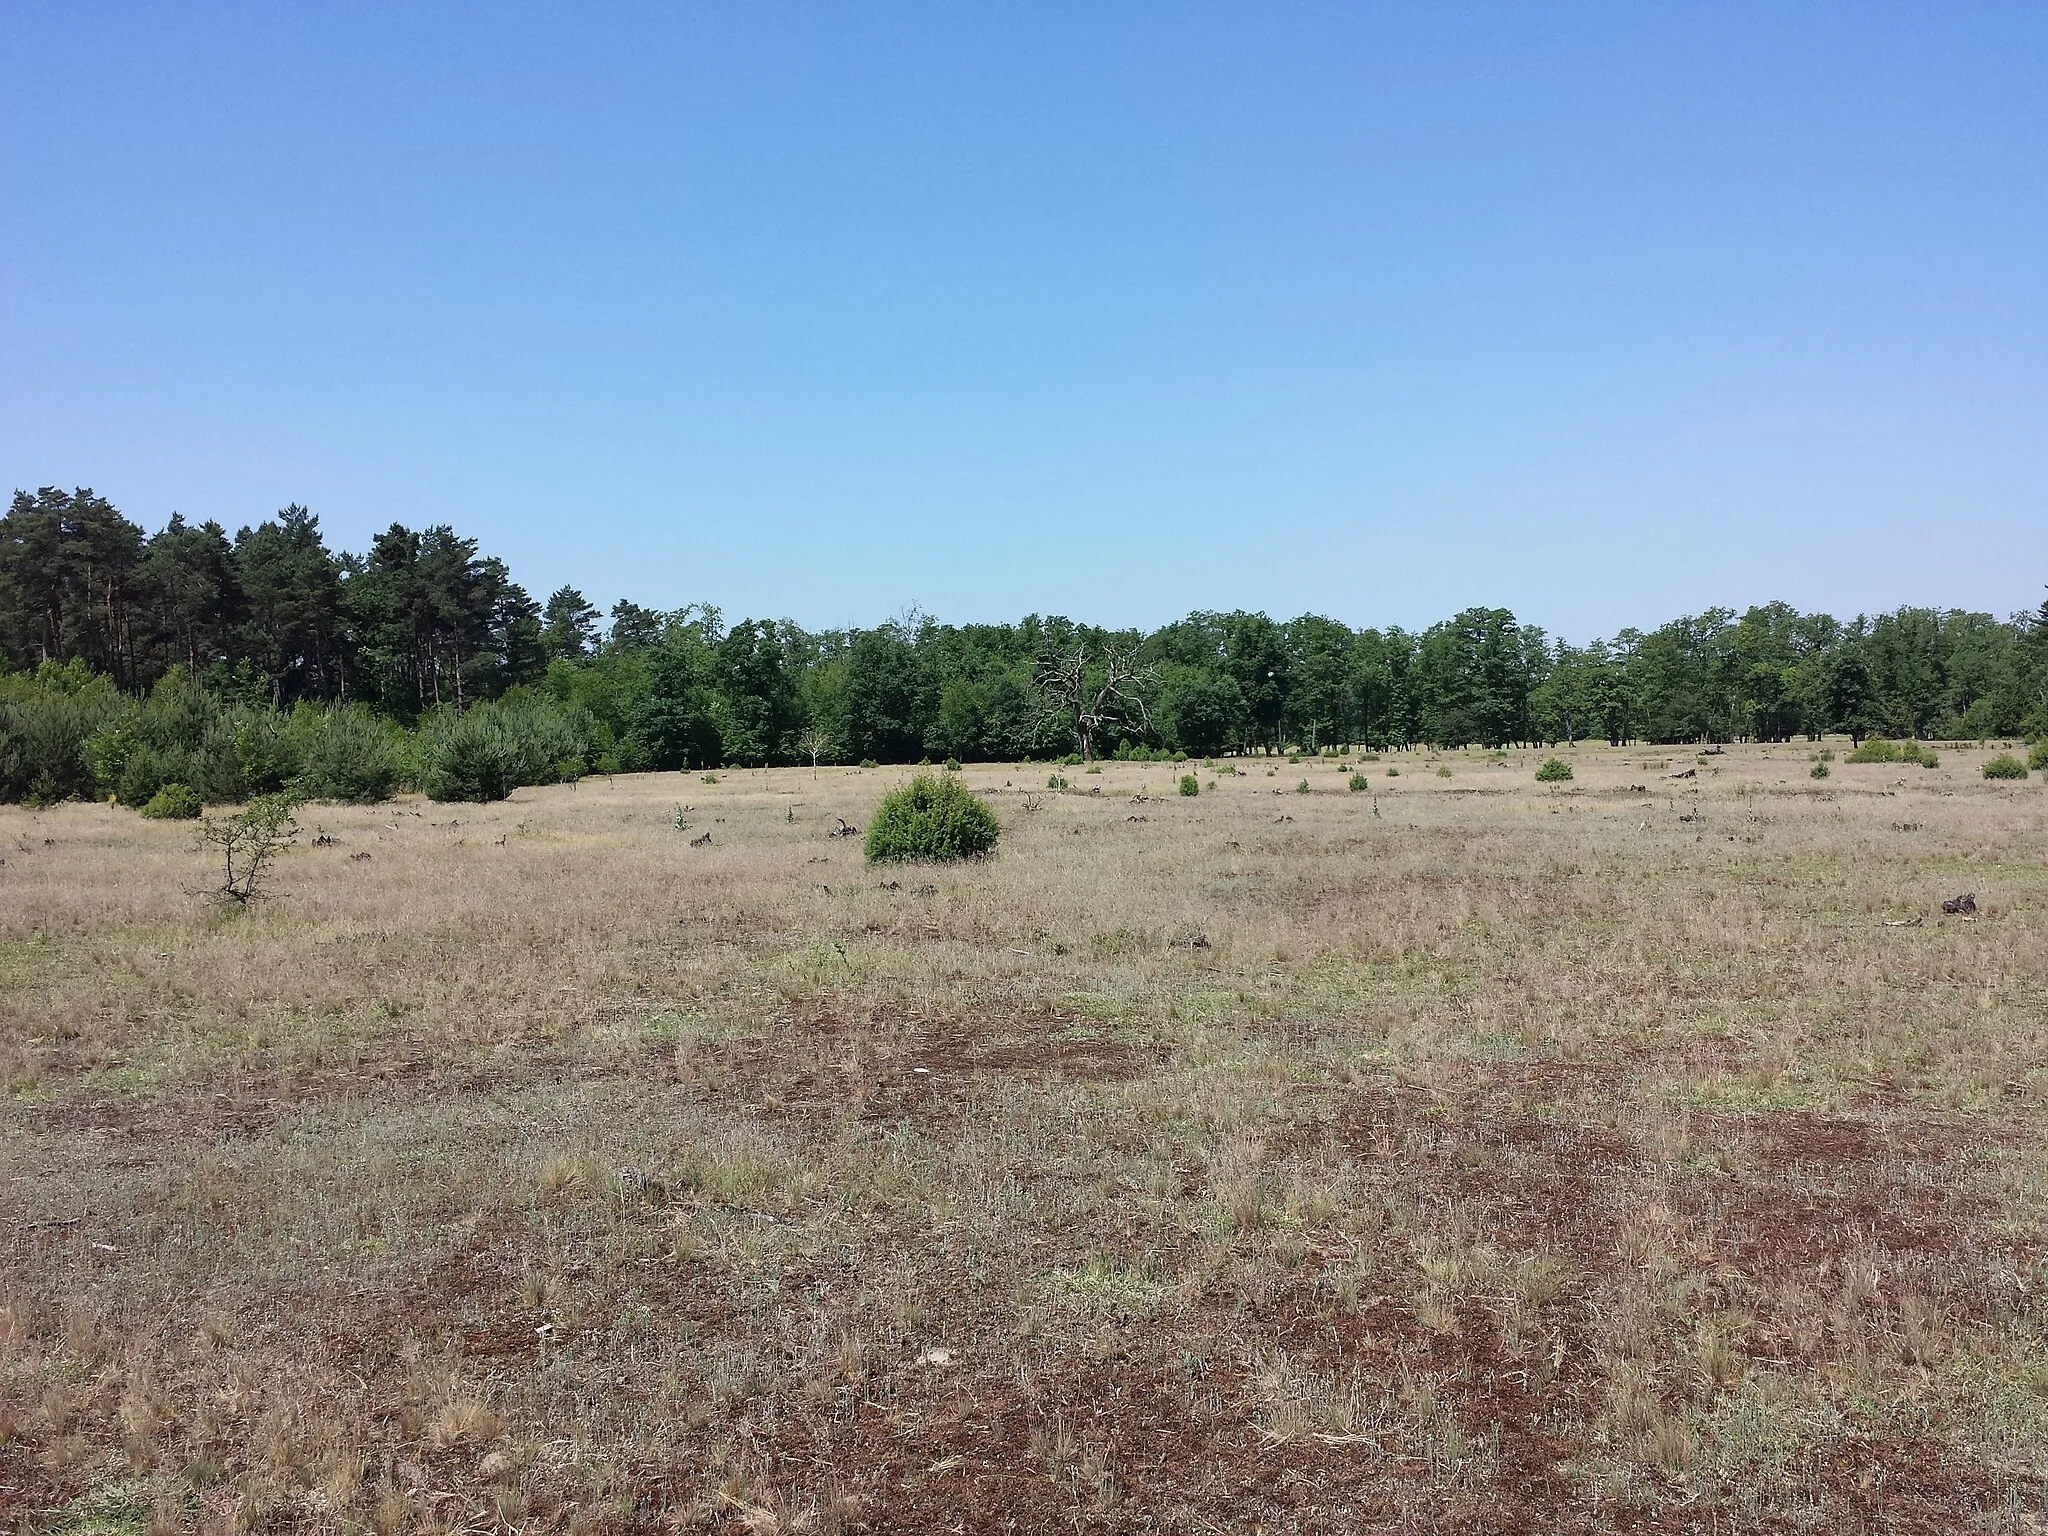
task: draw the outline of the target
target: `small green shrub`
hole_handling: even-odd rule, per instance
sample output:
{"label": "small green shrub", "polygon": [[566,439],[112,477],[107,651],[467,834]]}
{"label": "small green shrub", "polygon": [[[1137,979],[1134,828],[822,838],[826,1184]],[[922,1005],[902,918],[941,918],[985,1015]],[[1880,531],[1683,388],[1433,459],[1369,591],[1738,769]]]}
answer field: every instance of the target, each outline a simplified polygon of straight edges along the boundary
{"label": "small green shrub", "polygon": [[1198,795],[1200,791],[1199,779],[1193,774],[1185,774],[1179,778],[1179,794],[1186,797],[1193,797]]}
{"label": "small green shrub", "polygon": [[949,772],[957,773],[962,771],[962,766],[957,758],[949,756],[944,763],[944,769]]}
{"label": "small green shrub", "polygon": [[1056,773],[1049,776],[1047,783],[1048,789],[1057,791],[1064,790],[1069,787],[1067,778]]}
{"label": "small green shrub", "polygon": [[1400,776],[1400,770],[1396,767],[1389,767],[1386,771],[1386,776],[1391,778]]}
{"label": "small green shrub", "polygon": [[1443,766],[1439,766],[1436,772],[1438,777],[1448,779],[1453,776],[1452,771],[1447,765]]}
{"label": "small green shrub", "polygon": [[1546,760],[1535,773],[1535,778],[1538,782],[1549,783],[1569,782],[1573,779],[1573,771],[1572,766],[1561,759],[1553,757]]}
{"label": "small green shrub", "polygon": [[1296,793],[1300,794],[1307,794],[1311,792],[1308,780],[1305,778],[1298,782]]}
{"label": "small green shrub", "polygon": [[1937,753],[1923,747],[1919,752],[1917,760],[1922,768],[1931,769],[1937,767],[1939,763],[1939,757]]}
{"label": "small green shrub", "polygon": [[1349,775],[1348,784],[1349,791],[1358,792],[1367,790],[1369,786],[1369,780],[1363,772],[1354,772]]}
{"label": "small green shrub", "polygon": [[2034,744],[2027,760],[2029,768],[2036,770],[2048,769],[2048,740]]}
{"label": "small green shrub", "polygon": [[2007,753],[2002,753],[1986,761],[1981,769],[1985,779],[2002,780],[2022,780],[2028,778],[2028,768],[2019,758]]}
{"label": "small green shrub", "polygon": [[872,758],[863,758],[859,765],[863,769],[873,769],[878,766],[877,761]]}
{"label": "small green shrub", "polygon": [[886,795],[871,821],[865,845],[867,859],[879,862],[917,859],[948,860],[982,855],[994,847],[1001,829],[993,812],[958,780],[921,774],[907,785]]}
{"label": "small green shrub", "polygon": [[1091,764],[1085,769],[1085,773],[1097,775],[1101,774],[1102,770],[1100,764]]}
{"label": "small green shrub", "polygon": [[141,816],[151,819],[195,819],[201,816],[203,807],[199,796],[190,786],[174,782],[163,785],[138,811]]}
{"label": "small green shrub", "polygon": [[1938,756],[1915,740],[1895,741],[1880,737],[1871,737],[1847,757],[1850,763],[1883,764],[1899,763],[1932,766],[1938,762]]}
{"label": "small green shrub", "polygon": [[245,907],[262,898],[264,873],[269,864],[290,845],[298,830],[294,817],[298,802],[292,795],[282,793],[257,796],[234,817],[208,821],[203,828],[203,839],[220,850],[224,880],[216,894],[221,900]]}
{"label": "small green shrub", "polygon": [[1817,780],[1829,778],[1831,770],[1828,763],[1821,761],[1815,761],[1810,770],[1810,777]]}

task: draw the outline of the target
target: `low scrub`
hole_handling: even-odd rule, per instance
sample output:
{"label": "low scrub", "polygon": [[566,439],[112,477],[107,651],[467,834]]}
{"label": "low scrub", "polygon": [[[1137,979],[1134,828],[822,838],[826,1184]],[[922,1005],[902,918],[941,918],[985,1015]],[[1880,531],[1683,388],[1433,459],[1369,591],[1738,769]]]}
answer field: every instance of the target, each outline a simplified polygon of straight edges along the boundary
{"label": "low scrub", "polygon": [[200,817],[204,807],[199,795],[188,785],[174,782],[164,785],[140,808],[139,815],[151,819],[189,820]]}
{"label": "low scrub", "polygon": [[405,733],[359,704],[325,712],[308,705],[294,711],[287,733],[297,744],[299,760],[298,785],[308,798],[367,804],[388,799],[402,779]]}
{"label": "low scrub", "polygon": [[1896,741],[1874,735],[1852,751],[1845,761],[1854,764],[1915,764],[1933,768],[1938,762],[1938,755],[1915,740]]}
{"label": "low scrub", "polygon": [[983,855],[994,848],[1001,830],[994,813],[956,778],[919,775],[907,785],[887,794],[871,820],[865,843],[866,856],[870,861],[950,860]]}
{"label": "low scrub", "polygon": [[2001,753],[1986,761],[1982,767],[1983,778],[1995,780],[2025,780],[2028,776],[2028,766],[2013,754]]}
{"label": "low scrub", "polygon": [[76,664],[0,681],[0,800],[38,805],[74,798],[109,799],[143,811],[169,787],[179,791],[163,803],[242,804],[266,793],[356,803],[379,803],[404,786],[425,788],[438,799],[492,799],[521,784],[554,782],[579,775],[590,731],[586,712],[522,693],[457,714],[437,711],[413,733],[358,704],[329,709],[304,701],[288,712],[227,698],[172,670],[144,698],[125,697],[106,680]]}
{"label": "low scrub", "polygon": [[122,712],[125,702],[109,680],[94,676],[81,662],[63,667],[48,662],[32,675],[0,679],[0,800],[39,806],[73,798],[103,798],[85,744]]}
{"label": "low scrub", "polygon": [[460,714],[433,715],[422,727],[419,740],[419,786],[430,800],[486,802],[505,799],[514,788],[574,780],[581,777],[586,738],[576,719],[548,701],[527,697],[477,705]]}
{"label": "low scrub", "polygon": [[1561,759],[1553,757],[1548,759],[1536,770],[1535,778],[1538,782],[1547,783],[1569,782],[1574,778],[1572,766]]}

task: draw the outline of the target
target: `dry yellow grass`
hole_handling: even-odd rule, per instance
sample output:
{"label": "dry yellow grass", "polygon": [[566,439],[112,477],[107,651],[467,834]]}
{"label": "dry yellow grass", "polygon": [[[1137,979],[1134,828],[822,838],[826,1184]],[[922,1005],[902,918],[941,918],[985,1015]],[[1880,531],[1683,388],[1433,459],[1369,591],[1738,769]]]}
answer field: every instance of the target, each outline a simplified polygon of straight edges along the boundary
{"label": "dry yellow grass", "polygon": [[[969,769],[1005,825],[998,857],[962,867],[869,869],[832,818],[859,824],[901,770],[785,770],[589,781],[488,806],[311,807],[262,907],[221,910],[191,829],[92,805],[0,817],[0,1511],[0,1530],[1466,1530],[2037,1529],[2048,1440],[2041,1094],[2048,1091],[2048,791],[1978,778],[1979,752],[1945,750],[1941,769],[1843,765],[1813,782],[1805,748],[1575,750],[1572,784],[1535,785],[1536,753],[1242,764],[1181,799],[1171,765],[1109,765],[1049,794],[1046,769]],[[1944,919],[1940,899],[1970,890],[1981,915]]]}

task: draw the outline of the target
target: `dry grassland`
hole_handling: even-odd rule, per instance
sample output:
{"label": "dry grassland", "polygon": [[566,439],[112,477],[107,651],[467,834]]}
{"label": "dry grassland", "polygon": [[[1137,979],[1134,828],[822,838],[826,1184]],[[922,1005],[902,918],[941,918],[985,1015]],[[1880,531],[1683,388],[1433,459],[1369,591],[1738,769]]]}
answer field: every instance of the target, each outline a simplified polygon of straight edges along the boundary
{"label": "dry grassland", "polygon": [[[2048,1092],[2048,789],[1982,781],[1967,750],[1935,769],[1844,766],[1813,782],[1803,747],[1724,753],[1578,751],[1573,784],[1537,786],[1532,755],[1391,756],[1355,794],[1334,762],[1256,764],[1184,800],[1167,765],[1116,765],[1048,795],[1043,768],[969,770],[1004,822],[1000,855],[972,866],[872,871],[832,817],[860,824],[901,770],[658,775],[523,792],[501,806],[308,807],[268,904],[243,914],[211,906],[192,829],[85,804],[0,818],[0,1531],[1996,1531],[2041,1529],[2048,1448],[2048,1245],[2042,1099]],[[1969,890],[1980,915],[1944,919],[1939,900]]]}

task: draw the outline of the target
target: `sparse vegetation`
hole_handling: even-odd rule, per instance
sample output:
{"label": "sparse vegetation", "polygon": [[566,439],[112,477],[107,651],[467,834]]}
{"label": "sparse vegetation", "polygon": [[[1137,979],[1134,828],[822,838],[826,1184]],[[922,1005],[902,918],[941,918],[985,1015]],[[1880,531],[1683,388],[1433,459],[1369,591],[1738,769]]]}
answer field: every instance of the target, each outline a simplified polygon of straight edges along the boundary
{"label": "sparse vegetation", "polygon": [[[1579,748],[1573,796],[1551,796],[1520,773],[1419,774],[1399,795],[1286,798],[1242,777],[1162,814],[1135,758],[1004,828],[1000,861],[874,867],[837,827],[871,827],[887,778],[807,765],[683,780],[704,850],[671,834],[672,774],[534,788],[507,802],[329,807],[232,922],[196,894],[221,878],[216,844],[89,802],[0,810],[0,1192],[0,1388],[8,1510],[26,1530],[624,1529],[648,1509],[682,1529],[949,1529],[968,1507],[1022,1530],[1289,1529],[1367,1530],[1945,1530],[2039,1508],[2048,1438],[2036,1298],[2047,1247],[2038,999],[2048,988],[2043,828],[2031,797],[1979,778],[1988,748],[1951,748],[1952,772],[1802,785],[1803,749],[1735,746],[1648,808],[1640,752]],[[984,809],[1030,801],[973,764],[929,777]]]}

